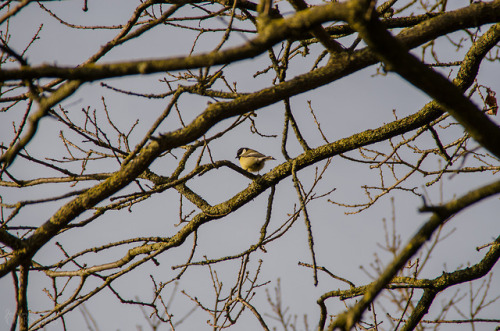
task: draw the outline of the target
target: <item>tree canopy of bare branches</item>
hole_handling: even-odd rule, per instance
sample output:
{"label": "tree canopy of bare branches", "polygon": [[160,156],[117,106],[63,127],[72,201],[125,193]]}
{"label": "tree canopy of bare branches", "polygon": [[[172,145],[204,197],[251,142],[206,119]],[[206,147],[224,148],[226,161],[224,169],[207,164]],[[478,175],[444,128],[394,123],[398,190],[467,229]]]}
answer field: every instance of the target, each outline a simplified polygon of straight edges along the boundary
{"label": "tree canopy of bare branches", "polygon": [[[125,328],[131,318],[139,329],[203,329],[408,330],[473,328],[500,326],[500,296],[495,267],[500,255],[499,209],[500,132],[496,92],[500,87],[500,1],[390,0],[303,1],[177,0],[106,1],[102,2],[20,0],[0,3],[0,117],[0,284],[5,325],[12,330],[75,329]],[[273,156],[258,173],[246,172],[234,157],[242,146]]]}

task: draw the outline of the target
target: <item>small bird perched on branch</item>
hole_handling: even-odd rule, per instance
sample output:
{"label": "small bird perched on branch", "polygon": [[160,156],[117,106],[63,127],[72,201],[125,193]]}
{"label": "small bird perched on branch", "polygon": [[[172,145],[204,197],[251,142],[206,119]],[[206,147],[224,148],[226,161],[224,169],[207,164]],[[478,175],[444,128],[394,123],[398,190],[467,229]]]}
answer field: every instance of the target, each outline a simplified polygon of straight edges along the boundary
{"label": "small bird perched on branch", "polygon": [[264,167],[265,161],[271,160],[275,160],[275,158],[271,156],[267,156],[247,147],[243,147],[238,150],[236,158],[239,159],[240,164],[243,169],[250,172],[259,172]]}

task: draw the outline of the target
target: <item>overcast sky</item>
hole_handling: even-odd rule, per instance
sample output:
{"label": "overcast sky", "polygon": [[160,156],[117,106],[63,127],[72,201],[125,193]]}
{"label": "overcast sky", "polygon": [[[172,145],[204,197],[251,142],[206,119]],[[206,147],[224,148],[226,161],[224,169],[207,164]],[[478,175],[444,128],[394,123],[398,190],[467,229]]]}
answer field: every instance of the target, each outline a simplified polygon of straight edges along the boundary
{"label": "overcast sky", "polygon": [[[332,141],[369,128],[375,128],[394,119],[393,109],[399,118],[415,112],[431,100],[394,74],[374,76],[377,67],[373,66],[346,78],[292,99],[292,106],[299,125],[305,128],[304,134],[311,146],[316,147],[323,143],[307,106],[310,101],[328,139]],[[320,201],[311,203],[309,209],[319,265],[325,266],[336,275],[347,278],[358,286],[372,281],[359,267],[371,263],[376,252],[385,264],[392,258],[376,245],[384,240],[382,218],[390,219],[392,214],[390,196],[386,196],[366,212],[346,216],[347,209]],[[282,238],[252,256],[249,270],[253,274],[259,259],[264,259],[259,280],[271,282],[270,291],[280,276],[284,303],[294,315],[308,314],[309,326],[314,329],[319,312],[316,299],[328,290],[348,288],[345,284],[320,274],[320,285],[314,288],[312,271],[296,264],[300,261],[311,263],[303,219],[299,219],[293,229]],[[19,51],[24,48],[43,22],[40,38],[30,49],[27,57],[30,64],[49,63],[63,65],[78,65],[116,34],[117,30],[80,31],[63,26],[33,3],[10,22],[11,47]],[[83,249],[133,237],[174,234],[178,229],[174,225],[179,202],[178,194],[174,191],[163,193],[133,207],[131,212],[109,212],[96,222],[79,230],[66,232],[57,239],[71,254]],[[496,197],[457,215],[443,232],[455,232],[437,248],[421,277],[436,277],[442,273],[444,263],[448,272],[468,263],[478,263],[486,251],[477,252],[475,248],[489,242],[500,233],[499,202]],[[228,217],[210,223],[200,228],[196,261],[238,253],[256,242],[266,214],[268,191]],[[133,141],[138,142],[152,122],[163,110],[168,101],[125,96],[100,86],[99,82],[88,83],[61,104],[65,109],[78,115],[81,109],[88,106],[102,111],[102,96],[115,123],[125,131],[140,117]],[[281,153],[283,105],[277,104],[260,110],[255,120],[260,132],[279,138],[264,138],[250,132],[247,124],[210,145],[214,160],[233,160],[239,147],[247,146],[277,158],[264,167],[267,171],[285,161]],[[185,54],[191,47],[195,32],[184,31],[185,35],[166,34],[164,29],[155,29],[144,36],[109,53],[102,62],[130,59],[140,59]],[[367,201],[360,185],[377,185],[377,172],[336,157],[318,188],[319,193],[336,188],[330,198],[336,201],[350,203]],[[65,1],[44,4],[73,24],[98,25],[124,24],[137,4],[133,1],[107,1],[89,1],[89,12],[82,12],[82,1]],[[133,299],[138,296],[147,301],[152,295],[151,274],[160,282],[176,274],[170,267],[186,260],[191,248],[190,243],[159,256],[159,267],[149,262],[113,284],[126,299]],[[138,307],[123,305],[105,290],[86,305],[102,330],[134,330],[139,323],[148,329]],[[219,203],[247,187],[250,180],[224,167],[198,178],[190,185],[212,204]],[[494,179],[492,175],[475,175],[445,176],[443,183],[424,188],[425,179],[417,175],[405,185],[417,187],[417,192],[426,194],[432,203],[449,200]],[[430,216],[417,211],[423,200],[409,193],[398,191],[394,198],[397,229],[404,243]],[[268,58],[264,55],[238,64],[224,72],[229,82],[237,82],[239,91],[254,91],[270,84],[271,75],[252,77]],[[34,155],[60,155],[65,149],[59,138],[60,125],[52,118],[43,119],[35,140],[30,143],[28,151]],[[214,298],[207,267],[191,267],[184,276],[180,288],[208,304]],[[277,186],[271,229],[277,228],[293,210],[297,200],[295,190],[289,178]],[[108,80],[109,85],[144,93],[161,93],[167,91],[161,75]],[[0,193],[5,203],[54,195],[59,189],[55,184],[20,190],[0,187]],[[0,310],[5,317],[0,323],[0,330],[10,326],[15,307],[12,277],[0,278]],[[41,225],[61,206],[59,202],[23,210],[18,217],[19,224]],[[40,289],[52,287],[46,280],[31,273],[29,296],[31,310],[46,308],[48,301]],[[181,99],[184,120],[188,122],[206,108],[206,99],[191,97]],[[3,115],[0,123],[0,140],[5,144],[10,141],[13,121],[18,122],[22,109]],[[500,92],[498,69],[485,62],[481,68],[482,83]],[[43,264],[55,263],[62,255],[52,241],[36,255],[35,260]],[[230,287],[235,278],[239,261],[233,261],[213,266]],[[194,304],[178,292],[171,313],[180,318]],[[167,176],[177,163],[166,157],[153,164],[152,171]],[[188,330],[203,323],[208,316],[198,310],[179,330]],[[33,167],[17,167],[15,163],[10,169],[18,179],[33,178]],[[195,52],[210,50],[216,42],[207,34],[202,37]],[[239,325],[237,330],[254,330],[258,322],[247,312],[246,322]],[[110,262],[121,253],[101,254],[92,263]],[[76,311],[68,315],[68,326],[82,323],[81,313]],[[293,138],[289,140],[290,155],[295,156],[303,152]],[[305,182],[314,176],[314,168],[299,172],[299,178]],[[328,302],[332,313],[341,311],[344,305],[333,299]],[[255,300],[264,311],[265,292],[261,290]],[[171,121],[160,128],[165,131],[178,127],[179,123]],[[242,44],[245,40],[236,34],[228,45]],[[209,132],[208,136],[229,125],[230,119]],[[493,325],[477,325],[476,330],[491,330]],[[117,171],[119,165],[108,163],[107,171]],[[89,173],[102,171],[101,167],[89,165]],[[61,326],[57,322],[49,325],[48,330],[57,330]],[[421,143],[433,144],[431,137],[422,137]],[[87,187],[92,183],[81,183],[74,189]],[[370,147],[388,149],[385,143]],[[119,194],[137,189],[131,185]],[[37,176],[56,175],[48,171]],[[464,6],[470,1],[456,1]],[[329,250],[319,249],[328,244]],[[78,221],[91,214],[85,213]]]}

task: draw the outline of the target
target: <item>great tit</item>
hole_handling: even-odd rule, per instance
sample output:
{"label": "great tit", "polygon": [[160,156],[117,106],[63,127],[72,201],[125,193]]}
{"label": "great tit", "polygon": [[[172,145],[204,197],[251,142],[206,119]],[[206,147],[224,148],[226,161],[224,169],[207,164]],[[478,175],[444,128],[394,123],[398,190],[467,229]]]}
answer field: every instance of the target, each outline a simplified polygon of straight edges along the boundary
{"label": "great tit", "polygon": [[250,172],[258,172],[263,169],[266,160],[275,160],[275,157],[267,156],[247,147],[242,147],[237,152],[236,158],[239,159],[240,164],[243,169]]}

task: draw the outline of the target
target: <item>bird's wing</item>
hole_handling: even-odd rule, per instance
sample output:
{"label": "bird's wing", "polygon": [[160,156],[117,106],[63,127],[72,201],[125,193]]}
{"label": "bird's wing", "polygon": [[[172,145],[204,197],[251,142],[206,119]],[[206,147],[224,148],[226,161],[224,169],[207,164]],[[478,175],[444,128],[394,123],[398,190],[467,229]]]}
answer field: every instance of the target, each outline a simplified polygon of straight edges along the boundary
{"label": "bird's wing", "polygon": [[250,150],[248,150],[241,154],[242,157],[250,157],[261,158],[266,157],[266,156],[256,151]]}

